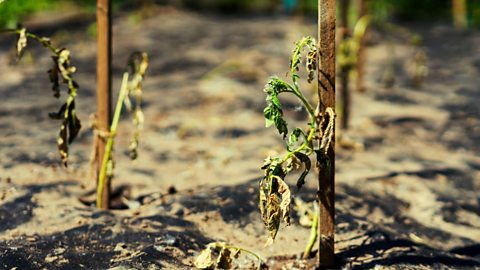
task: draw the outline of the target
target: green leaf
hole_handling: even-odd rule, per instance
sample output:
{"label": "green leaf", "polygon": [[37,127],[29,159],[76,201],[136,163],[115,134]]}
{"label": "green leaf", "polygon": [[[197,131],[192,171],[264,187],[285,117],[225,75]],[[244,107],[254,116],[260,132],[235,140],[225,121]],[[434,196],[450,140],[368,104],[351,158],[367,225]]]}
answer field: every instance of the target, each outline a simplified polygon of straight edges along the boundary
{"label": "green leaf", "polygon": [[306,138],[306,137],[302,129],[298,128],[295,128],[290,135],[288,141],[288,145],[295,145],[293,144],[297,143],[299,137],[303,135],[304,138]]}

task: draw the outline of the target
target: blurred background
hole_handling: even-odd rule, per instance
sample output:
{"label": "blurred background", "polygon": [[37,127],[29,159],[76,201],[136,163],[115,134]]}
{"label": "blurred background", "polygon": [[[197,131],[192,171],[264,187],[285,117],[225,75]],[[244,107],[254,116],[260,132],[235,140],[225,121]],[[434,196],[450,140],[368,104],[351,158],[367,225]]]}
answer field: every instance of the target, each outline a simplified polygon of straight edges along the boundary
{"label": "blurred background", "polygon": [[[51,53],[30,39],[22,61],[15,62],[16,35],[0,35],[0,209],[0,238],[17,241],[19,235],[38,235],[55,247],[64,231],[83,232],[79,226],[92,223],[103,232],[115,224],[144,237],[146,228],[154,228],[144,242],[147,248],[171,226],[180,223],[173,236],[190,234],[189,246],[178,240],[169,255],[178,264],[190,269],[188,262],[209,239],[218,239],[260,251],[266,257],[300,253],[311,229],[297,222],[281,230],[275,245],[264,247],[265,230],[258,211],[258,182],[264,174],[260,168],[266,156],[279,156],[285,153],[284,141],[273,128],[265,128],[265,95],[262,90],[269,77],[275,75],[288,80],[287,72],[294,42],[306,35],[317,36],[317,0],[113,0],[113,97],[117,96],[121,76],[130,53],[141,50],[149,53],[150,63],[144,84],[145,125],[141,135],[138,161],[131,163],[127,151],[132,131],[130,117],[124,113],[116,138],[114,187],[128,206],[124,216],[133,222],[128,223],[116,212],[104,217],[77,200],[95,185],[89,165],[94,137],[88,118],[96,111],[96,33],[94,0],[4,0],[0,5],[0,28],[14,28],[20,23],[33,33],[51,38],[53,45],[71,50],[76,79],[80,86],[76,105],[83,127],[70,150],[70,166],[65,169],[60,165],[56,145],[60,122],[49,119],[48,113],[59,109],[66,95],[53,99],[47,71],[52,65]],[[364,265],[362,269],[438,269],[471,269],[480,266],[480,106],[480,0],[351,0],[347,12],[343,12],[346,0],[338,0],[337,115],[339,120],[336,152],[337,254],[348,263]],[[77,269],[80,261],[89,269],[108,269],[112,252],[106,255],[105,248],[91,242],[66,269]],[[47,268],[45,257],[50,250],[34,243],[21,243],[16,245],[31,248],[2,252],[8,245],[0,241],[0,262],[11,251],[28,265],[33,261]],[[299,109],[298,99],[281,96],[285,117],[291,126],[305,127],[306,112]],[[303,190],[293,193],[300,205],[313,200],[317,186],[316,174],[312,171]],[[366,34],[359,37],[354,34],[362,13],[373,15]],[[317,84],[300,84],[306,95],[316,98]],[[126,234],[118,233],[121,241],[133,246],[140,243]],[[286,180],[293,188],[299,173]],[[142,256],[131,259],[143,262]],[[64,244],[74,238],[66,237]]]}
{"label": "blurred background", "polygon": [[[316,16],[317,0],[115,0],[114,7],[117,11],[122,10],[127,11],[133,8],[147,8],[152,5],[169,5],[197,10],[226,13],[273,14],[284,13],[301,15]],[[474,0],[463,0],[459,1],[451,0],[369,0],[368,5],[369,13],[379,17],[395,20],[418,20],[425,21],[432,20],[445,22],[453,19],[452,6],[457,2],[464,2],[467,7],[465,16],[469,27],[480,27],[480,1]],[[20,0],[6,0],[0,7],[0,26],[12,27],[27,16],[39,11],[51,10],[71,10],[74,6],[76,10],[81,9],[87,13],[95,13],[95,0],[65,0],[61,1],[49,0],[24,1]]]}

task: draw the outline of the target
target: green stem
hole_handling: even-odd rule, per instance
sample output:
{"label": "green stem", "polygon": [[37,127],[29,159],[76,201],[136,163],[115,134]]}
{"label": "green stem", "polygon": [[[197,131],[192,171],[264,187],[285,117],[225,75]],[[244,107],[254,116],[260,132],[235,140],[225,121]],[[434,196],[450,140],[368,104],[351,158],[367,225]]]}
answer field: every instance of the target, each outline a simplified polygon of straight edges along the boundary
{"label": "green stem", "polygon": [[[49,39],[44,37],[40,37],[36,35],[29,32],[27,32],[25,33],[27,37],[33,39],[42,44],[42,46],[43,46],[51,50],[54,54],[58,54],[58,49],[52,46]],[[21,29],[2,29],[1,31],[0,29],[0,33],[13,33],[20,34]]]}
{"label": "green stem", "polygon": [[319,215],[316,204],[315,203],[314,212],[314,216],[311,228],[310,234],[309,241],[303,255],[303,259],[307,259],[309,258],[313,247],[318,237],[318,229]]}
{"label": "green stem", "polygon": [[109,160],[111,159],[111,154],[113,146],[115,133],[116,133],[119,121],[123,103],[128,92],[128,72],[124,72],[121,87],[114,114],[110,129],[110,133],[105,147],[105,153],[102,162],[102,166],[100,169],[99,178],[97,186],[97,198],[96,200],[97,208],[103,208],[102,201],[107,170]]}
{"label": "green stem", "polygon": [[261,263],[262,262],[264,262],[264,259],[262,258],[257,254],[251,251],[240,247],[225,245],[225,248],[232,249],[236,249],[243,252],[247,253],[255,257],[259,262],[258,269],[260,269]]}
{"label": "green stem", "polygon": [[291,93],[292,93],[300,99],[300,100],[307,110],[309,114],[310,118],[314,118],[314,112],[313,108],[301,91],[295,81],[294,83],[294,87],[292,87],[292,89]]}

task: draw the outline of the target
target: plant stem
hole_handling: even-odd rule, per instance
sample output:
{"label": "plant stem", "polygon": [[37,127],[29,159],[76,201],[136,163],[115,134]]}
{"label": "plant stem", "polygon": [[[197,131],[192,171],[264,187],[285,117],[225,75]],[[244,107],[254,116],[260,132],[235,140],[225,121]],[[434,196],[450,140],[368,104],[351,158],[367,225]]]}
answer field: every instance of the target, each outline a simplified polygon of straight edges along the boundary
{"label": "plant stem", "polygon": [[128,92],[128,72],[124,72],[121,87],[114,114],[107,141],[105,148],[105,153],[102,161],[102,165],[100,169],[98,185],[97,186],[97,198],[96,200],[97,208],[103,208],[102,197],[104,186],[106,178],[108,163],[111,158],[111,154],[113,146],[114,138],[118,125],[122,108],[123,103]]}
{"label": "plant stem", "polygon": [[240,247],[234,246],[225,245],[225,248],[230,249],[236,249],[243,252],[247,253],[253,256],[260,262],[258,268],[259,270],[260,268],[261,262],[264,262],[264,259],[262,258],[257,254],[251,251]]}
{"label": "plant stem", "polygon": [[[27,37],[33,39],[42,44],[42,46],[43,46],[49,49],[56,55],[57,55],[59,50],[51,45],[50,40],[49,38],[41,37],[38,36],[34,34],[27,32],[25,33]],[[4,32],[7,33],[14,33],[19,34],[21,33],[21,29],[2,29],[1,31],[0,29],[0,33]]]}
{"label": "plant stem", "polygon": [[310,118],[314,118],[314,112],[313,108],[301,91],[298,87],[298,86],[295,81],[291,94],[292,93],[300,99],[300,100],[307,110],[309,114]]}
{"label": "plant stem", "polygon": [[303,259],[307,259],[309,258],[313,247],[318,237],[318,225],[319,217],[318,208],[316,204],[314,206],[314,216],[311,228],[311,230],[308,244],[305,250],[303,255]]}

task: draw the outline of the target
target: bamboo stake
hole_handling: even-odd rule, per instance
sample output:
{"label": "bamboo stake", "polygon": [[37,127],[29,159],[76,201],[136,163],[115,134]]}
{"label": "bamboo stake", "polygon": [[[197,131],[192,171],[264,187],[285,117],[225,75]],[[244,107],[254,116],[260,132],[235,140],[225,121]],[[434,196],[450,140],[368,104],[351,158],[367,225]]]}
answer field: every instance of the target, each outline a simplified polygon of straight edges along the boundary
{"label": "bamboo stake", "polygon": [[[324,116],[327,108],[335,109],[335,58],[336,0],[318,0],[318,25],[319,59],[318,71],[319,76],[318,81],[318,93],[320,102],[319,113]],[[319,237],[319,263],[321,267],[333,267],[335,263],[334,254],[334,214],[335,210],[334,199],[335,152],[334,148],[335,142],[335,136],[334,134],[327,155],[329,166],[325,169],[321,169],[319,175],[319,190],[318,195],[320,214]]]}
{"label": "bamboo stake", "polygon": [[[97,119],[96,128],[98,129],[97,146],[97,186],[99,183],[100,171],[102,164],[104,158],[107,138],[103,134],[108,134],[111,118],[111,39],[111,0],[97,0],[97,9],[96,13],[97,19],[97,44],[98,48],[97,59]],[[103,190],[101,203],[96,202],[98,208],[108,209],[109,205],[110,191],[110,179],[107,178],[101,190]]]}

